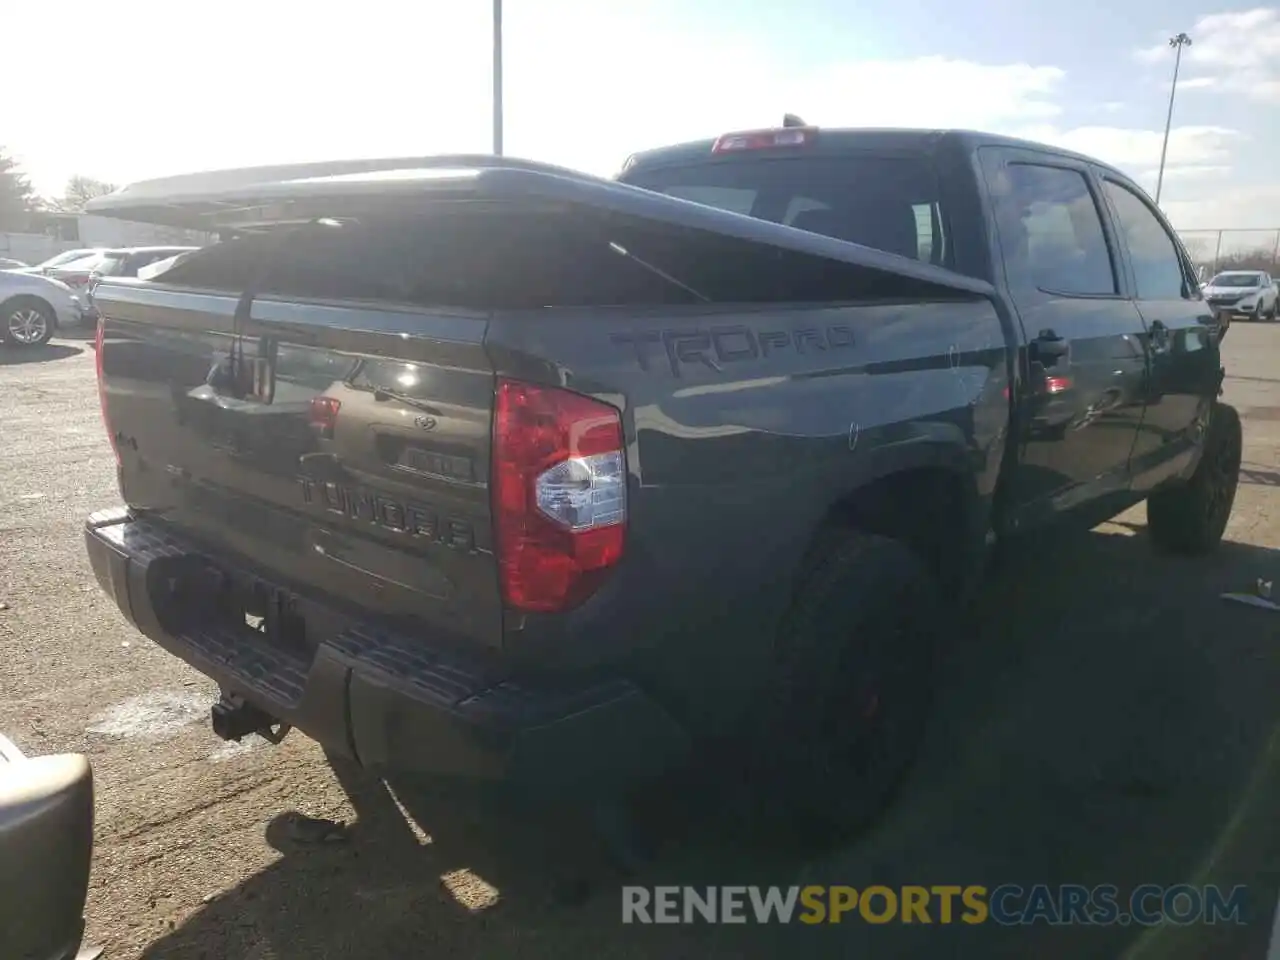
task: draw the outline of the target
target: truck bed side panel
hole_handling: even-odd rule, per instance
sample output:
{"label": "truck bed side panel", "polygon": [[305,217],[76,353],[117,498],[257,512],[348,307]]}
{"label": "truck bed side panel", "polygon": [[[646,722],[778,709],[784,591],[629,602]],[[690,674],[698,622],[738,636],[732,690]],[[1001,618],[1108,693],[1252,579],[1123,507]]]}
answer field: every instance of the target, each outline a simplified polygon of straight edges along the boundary
{"label": "truck bed side panel", "polygon": [[[693,651],[744,659],[761,657],[790,593],[793,573],[825,514],[837,501],[888,472],[929,466],[949,468],[969,482],[977,511],[987,511],[1003,455],[1009,408],[1007,388],[1010,357],[1000,319],[990,300],[977,298],[844,306],[635,308],[495,316],[487,340],[499,375],[535,376],[610,400],[624,409],[632,487],[627,558],[598,601],[575,614],[581,626],[566,633],[583,641],[580,657],[613,652],[619,642],[679,649],[675,662],[699,683],[731,685],[757,672],[703,661]],[[508,624],[510,650],[540,651],[551,635],[535,617]]]}

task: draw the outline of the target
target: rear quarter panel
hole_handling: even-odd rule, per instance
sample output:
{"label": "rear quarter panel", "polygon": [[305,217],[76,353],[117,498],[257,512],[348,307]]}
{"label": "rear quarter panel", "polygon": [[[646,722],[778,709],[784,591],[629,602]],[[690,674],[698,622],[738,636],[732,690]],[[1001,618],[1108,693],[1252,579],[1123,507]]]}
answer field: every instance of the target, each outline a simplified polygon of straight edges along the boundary
{"label": "rear quarter panel", "polygon": [[[616,655],[619,642],[639,651],[658,649],[655,671],[669,680],[673,665],[690,676],[690,690],[721,685],[726,693],[757,676],[801,559],[831,506],[866,483],[911,466],[947,466],[969,479],[977,510],[988,511],[1001,463],[1008,420],[1009,353],[999,316],[989,299],[960,298],[945,302],[839,306],[627,308],[500,314],[491,322],[487,344],[498,374],[556,384],[607,400],[623,410],[630,476],[628,552],[617,574],[598,595],[573,614],[570,629],[532,617],[507,620],[505,648],[552,660],[566,636],[575,647],[558,651],[579,660]],[[737,666],[724,670],[726,653]]]}

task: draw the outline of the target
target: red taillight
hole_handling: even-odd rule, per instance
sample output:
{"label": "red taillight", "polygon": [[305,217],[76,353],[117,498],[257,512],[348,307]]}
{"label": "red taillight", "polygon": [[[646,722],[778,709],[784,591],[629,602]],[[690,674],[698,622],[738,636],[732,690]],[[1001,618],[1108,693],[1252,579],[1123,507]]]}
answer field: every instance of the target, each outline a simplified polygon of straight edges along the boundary
{"label": "red taillight", "polygon": [[1059,394],[1065,392],[1070,389],[1072,384],[1071,379],[1067,377],[1049,376],[1045,380],[1046,390],[1049,394]]}
{"label": "red taillight", "polygon": [[724,134],[714,142],[712,153],[721,153],[784,147],[804,146],[814,142],[818,132],[814,127],[787,127],[778,129],[752,131]]}
{"label": "red taillight", "polygon": [[312,429],[323,439],[332,439],[341,405],[339,400],[323,396],[312,397],[310,403],[309,418]]}
{"label": "red taillight", "polygon": [[115,434],[109,419],[105,381],[104,356],[105,322],[103,318],[99,318],[97,325],[94,348],[96,356],[95,361],[97,381],[101,415],[117,464],[121,462],[119,450],[116,443]]}
{"label": "red taillight", "polygon": [[504,602],[513,609],[554,613],[577,605],[594,592],[609,569],[619,562],[623,554],[627,513],[625,449],[620,411],[611,405],[562,389],[499,379],[495,401],[492,492],[500,581]]}

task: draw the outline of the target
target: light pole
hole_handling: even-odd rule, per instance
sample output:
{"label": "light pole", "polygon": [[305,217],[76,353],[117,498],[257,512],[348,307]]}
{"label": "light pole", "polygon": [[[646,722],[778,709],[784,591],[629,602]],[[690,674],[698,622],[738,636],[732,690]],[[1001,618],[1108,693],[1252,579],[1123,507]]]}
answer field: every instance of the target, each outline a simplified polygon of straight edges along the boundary
{"label": "light pole", "polygon": [[1192,40],[1188,34],[1182,32],[1169,39],[1169,45],[1176,50],[1175,65],[1170,94],[1155,196],[1155,201],[1158,206],[1160,199],[1173,109],[1181,57],[1183,47],[1192,45]]}
{"label": "light pole", "polygon": [[495,156],[503,156],[503,85],[502,62],[502,0],[493,0],[492,86],[493,132],[493,152]]}

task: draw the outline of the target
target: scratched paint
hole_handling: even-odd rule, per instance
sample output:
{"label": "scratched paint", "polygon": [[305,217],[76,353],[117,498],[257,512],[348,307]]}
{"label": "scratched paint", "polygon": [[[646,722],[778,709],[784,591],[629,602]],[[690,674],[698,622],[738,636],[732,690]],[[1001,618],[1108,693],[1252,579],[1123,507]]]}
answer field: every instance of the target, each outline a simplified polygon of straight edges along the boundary
{"label": "scratched paint", "polygon": [[167,690],[161,689],[148,692],[128,699],[105,710],[93,717],[87,729],[88,733],[128,739],[161,739],[172,735],[187,727],[207,721],[210,707],[208,698],[190,690]]}

